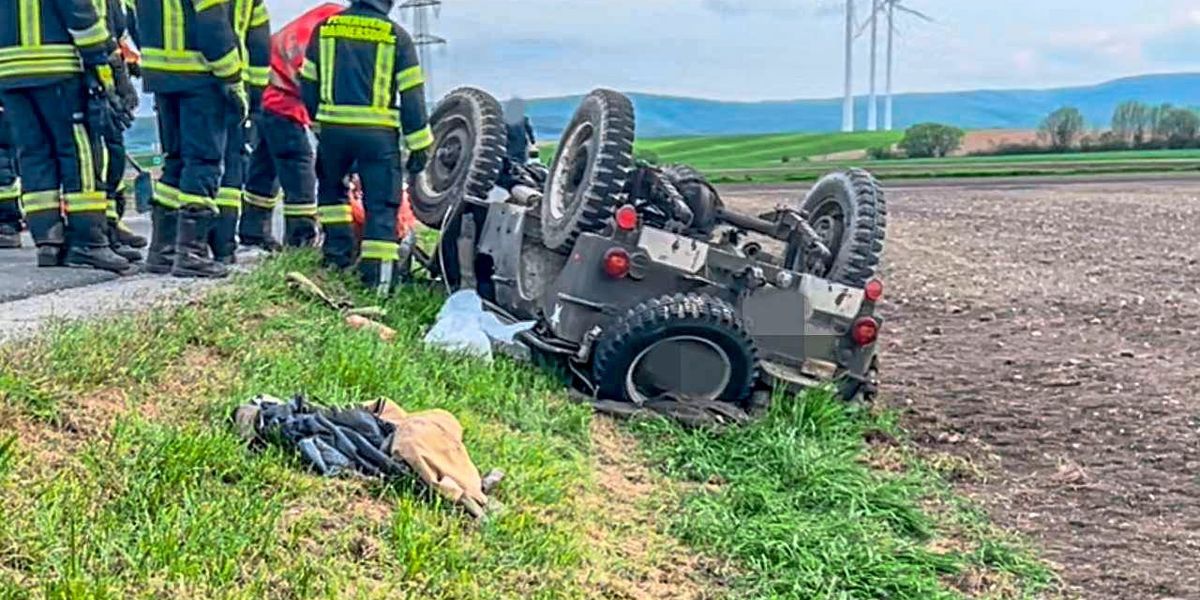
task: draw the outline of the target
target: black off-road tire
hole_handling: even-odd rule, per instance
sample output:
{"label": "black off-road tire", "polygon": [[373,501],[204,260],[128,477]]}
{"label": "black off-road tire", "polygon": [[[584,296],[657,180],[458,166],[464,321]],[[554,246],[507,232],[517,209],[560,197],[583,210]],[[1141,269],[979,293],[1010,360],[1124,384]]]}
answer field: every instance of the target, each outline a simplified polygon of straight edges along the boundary
{"label": "black off-road tire", "polygon": [[439,230],[449,209],[467,197],[486,199],[499,177],[503,161],[506,155],[507,137],[501,106],[495,98],[481,90],[469,87],[454,89],[439,102],[430,119],[435,141],[425,170],[415,178],[410,197],[414,216],[425,225]]}
{"label": "black off-road tire", "polygon": [[834,212],[841,214],[841,235],[828,246],[834,258],[826,272],[814,274],[844,285],[860,288],[876,276],[883,251],[886,234],[886,200],[882,187],[870,173],[859,168],[827,175],[817,182],[799,207],[809,216],[809,220],[816,229],[823,217]]}
{"label": "black off-road tire", "polygon": [[542,207],[543,240],[548,249],[569,250],[580,233],[600,230],[611,216],[634,165],[633,148],[635,133],[635,119],[633,105],[627,97],[614,91],[599,88],[586,96],[562,135],[556,156],[551,166]]}
{"label": "black off-road tire", "polygon": [[661,168],[663,173],[684,197],[693,214],[693,220],[689,230],[706,234],[711,232],[717,223],[718,211],[724,207],[719,194],[704,175],[689,165],[668,165]]}
{"label": "black off-road tire", "polygon": [[702,338],[718,346],[729,358],[730,376],[724,390],[714,399],[745,408],[759,373],[758,352],[753,340],[733,307],[724,301],[711,296],[695,294],[678,294],[656,298],[637,305],[605,329],[597,342],[594,353],[593,374],[600,398],[627,401],[633,400],[626,385],[626,377],[638,356],[655,342],[677,336]]}

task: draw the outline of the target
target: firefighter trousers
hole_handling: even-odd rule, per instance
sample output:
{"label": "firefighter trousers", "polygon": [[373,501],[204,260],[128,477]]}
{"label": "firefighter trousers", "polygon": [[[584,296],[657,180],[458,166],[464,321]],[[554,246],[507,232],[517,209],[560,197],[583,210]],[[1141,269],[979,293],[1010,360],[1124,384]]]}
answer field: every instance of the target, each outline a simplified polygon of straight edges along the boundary
{"label": "firefighter trousers", "polygon": [[104,190],[107,198],[107,218],[112,219],[120,219],[124,211],[123,200],[118,198],[123,181],[126,163],[126,152],[124,136],[124,132],[118,132],[111,136],[105,135],[102,140],[102,155],[100,173]]}
{"label": "firefighter trousers", "polygon": [[217,209],[216,201],[222,176],[222,164],[226,152],[228,129],[228,113],[232,110],[217,84],[212,83],[179,92],[157,93],[155,99],[160,139],[164,155],[163,170],[154,194],[155,202],[169,209],[175,209],[189,205],[202,205],[215,213]]}
{"label": "firefighter trousers", "polygon": [[251,156],[245,184],[246,202],[265,208],[273,208],[281,187],[283,192],[285,217],[315,218],[317,209],[316,194],[316,176],[313,151],[304,126],[292,120],[268,111],[263,111],[257,126],[258,139]]}
{"label": "firefighter trousers", "polygon": [[[361,179],[365,217],[361,257],[365,261],[395,261],[398,253],[396,226],[402,181],[400,171],[400,138],[397,129],[335,126],[322,127],[319,149],[320,160],[318,178],[318,217],[329,232],[329,226],[349,226],[352,221],[351,210],[344,195],[343,179],[354,169]],[[340,248],[330,248],[327,234],[326,256],[339,253]]]}
{"label": "firefighter trousers", "polygon": [[61,243],[53,231],[62,221],[61,211],[64,205],[69,218],[73,214],[104,213],[106,206],[104,191],[97,188],[98,172],[90,135],[85,122],[86,94],[82,76],[75,76],[52,84],[34,87],[7,89],[0,92],[11,134],[16,146],[22,181],[21,197],[30,231],[37,244]]}
{"label": "firefighter trousers", "polygon": [[0,225],[8,225],[19,229],[22,217],[19,201],[20,189],[16,161],[16,154],[3,108],[0,106]]}

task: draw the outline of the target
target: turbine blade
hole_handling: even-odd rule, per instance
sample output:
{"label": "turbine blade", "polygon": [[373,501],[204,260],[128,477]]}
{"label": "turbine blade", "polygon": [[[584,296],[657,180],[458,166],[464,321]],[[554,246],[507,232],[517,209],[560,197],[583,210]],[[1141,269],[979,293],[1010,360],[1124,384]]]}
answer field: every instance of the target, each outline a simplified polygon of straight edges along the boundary
{"label": "turbine blade", "polygon": [[927,22],[933,23],[937,21],[932,17],[922,12],[897,3],[896,5],[896,9],[916,17]]}

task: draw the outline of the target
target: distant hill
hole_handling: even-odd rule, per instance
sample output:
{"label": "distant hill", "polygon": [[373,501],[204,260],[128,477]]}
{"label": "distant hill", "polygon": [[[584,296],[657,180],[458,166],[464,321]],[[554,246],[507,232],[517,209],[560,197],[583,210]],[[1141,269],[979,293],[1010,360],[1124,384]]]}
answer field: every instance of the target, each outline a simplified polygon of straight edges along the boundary
{"label": "distant hill", "polygon": [[[1082,111],[1090,126],[1107,127],[1114,107],[1125,100],[1182,105],[1200,104],[1200,72],[1142,76],[1112,81],[1093,86],[1038,90],[971,91],[898,95],[895,100],[896,127],[903,128],[918,122],[933,121],[948,123],[968,129],[996,128],[1025,129],[1036,127],[1046,114],[1064,105],[1075,106]],[[841,99],[827,99],[761,102],[728,102],[632,93],[637,112],[638,137],[650,138],[692,135],[722,135],[791,132],[833,132],[841,129]],[[557,138],[569,120],[580,96],[529,100],[529,112],[541,137],[546,141]],[[866,98],[857,98],[858,125],[866,124],[867,103]]]}
{"label": "distant hill", "polygon": [[[896,97],[896,126],[901,129],[918,122],[933,121],[948,123],[968,129],[1027,129],[1036,127],[1043,117],[1055,109],[1065,105],[1075,106],[1082,111],[1090,127],[1107,127],[1114,107],[1125,100],[1182,105],[1200,104],[1200,73],[1180,73],[1125,78],[1092,86],[1039,90],[1012,90],[903,94]],[[637,128],[639,138],[803,132],[819,133],[839,131],[841,126],[841,99],[829,99],[758,102],[729,102],[631,93],[637,112]],[[528,100],[528,111],[543,142],[556,141],[582,96],[571,96]],[[141,118],[130,135],[130,146],[139,151],[147,151],[155,139],[153,119]],[[866,120],[866,98],[858,98],[856,105],[860,127]]]}

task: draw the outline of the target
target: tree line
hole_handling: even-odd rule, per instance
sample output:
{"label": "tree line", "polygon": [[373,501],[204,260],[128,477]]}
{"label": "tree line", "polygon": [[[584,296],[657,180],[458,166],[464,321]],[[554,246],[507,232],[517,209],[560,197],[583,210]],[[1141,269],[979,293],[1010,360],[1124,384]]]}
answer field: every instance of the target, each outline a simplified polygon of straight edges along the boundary
{"label": "tree line", "polygon": [[1087,124],[1079,110],[1073,107],[1061,108],[1048,115],[1039,128],[1039,135],[1053,150],[1064,151],[1078,148],[1085,151],[1094,150],[1189,148],[1200,146],[1200,114],[1195,109],[1168,104],[1152,105],[1136,101],[1126,101],[1117,106],[1111,118],[1110,127],[1107,131],[1089,134],[1087,130]]}

